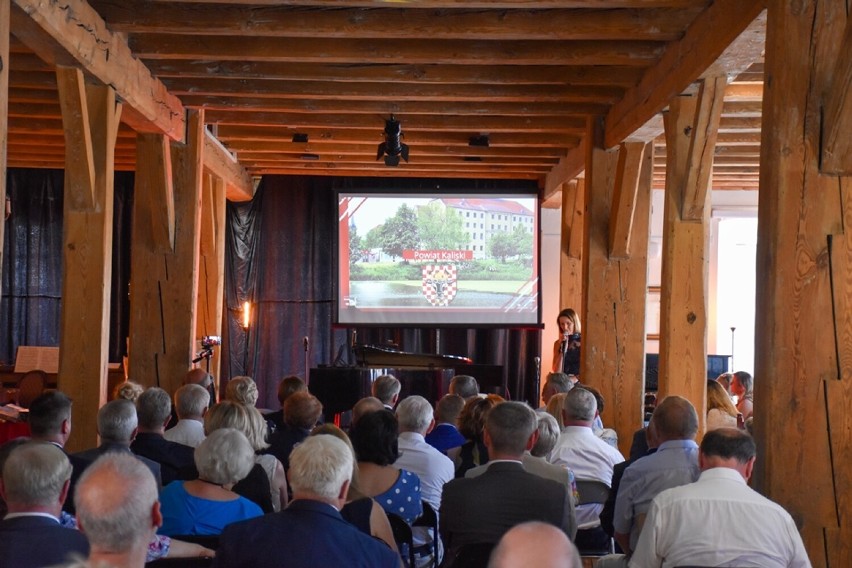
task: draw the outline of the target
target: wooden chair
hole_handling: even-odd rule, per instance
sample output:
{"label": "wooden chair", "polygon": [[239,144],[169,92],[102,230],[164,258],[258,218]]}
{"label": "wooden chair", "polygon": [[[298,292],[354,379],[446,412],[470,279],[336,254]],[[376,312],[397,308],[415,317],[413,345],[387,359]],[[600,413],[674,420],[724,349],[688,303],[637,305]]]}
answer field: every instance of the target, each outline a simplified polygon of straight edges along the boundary
{"label": "wooden chair", "polygon": [[435,568],[439,567],[439,551],[440,547],[439,543],[440,537],[438,529],[438,517],[436,512],[428,502],[422,501],[422,512],[421,516],[417,518],[413,524],[414,527],[425,527],[431,529],[432,533],[432,544],[423,546],[430,546],[433,557],[433,564]]}
{"label": "wooden chair", "polygon": [[[401,517],[393,513],[387,513],[387,515],[392,531],[395,540],[405,563],[409,567],[415,566],[413,539],[411,526]],[[405,554],[408,558],[406,562]]]}
{"label": "wooden chair", "polygon": [[17,390],[18,405],[24,408],[28,408],[33,401],[44,392],[45,387],[47,380],[47,376],[45,372],[40,370],[32,370],[23,375],[18,383]]}

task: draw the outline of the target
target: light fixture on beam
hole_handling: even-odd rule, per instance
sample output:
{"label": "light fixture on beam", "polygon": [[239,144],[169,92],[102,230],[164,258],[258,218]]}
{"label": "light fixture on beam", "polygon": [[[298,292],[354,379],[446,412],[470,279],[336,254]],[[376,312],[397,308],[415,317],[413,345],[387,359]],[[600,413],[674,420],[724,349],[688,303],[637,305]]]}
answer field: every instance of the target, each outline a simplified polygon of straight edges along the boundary
{"label": "light fixture on beam", "polygon": [[469,146],[474,147],[489,147],[490,143],[489,136],[487,135],[481,135],[475,136],[470,137],[469,142]]}
{"label": "light fixture on beam", "polygon": [[394,167],[398,166],[401,158],[408,162],[409,156],[409,150],[408,146],[400,141],[403,136],[400,122],[391,115],[390,119],[386,119],[383,134],[385,141],[378,145],[376,161],[380,159],[384,156],[384,161],[386,166]]}
{"label": "light fixture on beam", "polygon": [[305,133],[294,133],[292,137],[292,142],[295,143],[307,143],[309,138],[309,135]]}

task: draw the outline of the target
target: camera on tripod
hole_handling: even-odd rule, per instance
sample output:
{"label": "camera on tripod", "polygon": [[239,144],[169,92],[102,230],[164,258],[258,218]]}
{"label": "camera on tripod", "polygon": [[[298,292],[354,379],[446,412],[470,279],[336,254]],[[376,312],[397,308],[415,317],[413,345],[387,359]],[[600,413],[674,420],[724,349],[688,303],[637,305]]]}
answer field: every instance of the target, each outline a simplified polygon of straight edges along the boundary
{"label": "camera on tripod", "polygon": [[222,344],[222,340],[221,336],[203,336],[201,339],[201,347],[204,349],[209,349],[215,346],[219,346]]}

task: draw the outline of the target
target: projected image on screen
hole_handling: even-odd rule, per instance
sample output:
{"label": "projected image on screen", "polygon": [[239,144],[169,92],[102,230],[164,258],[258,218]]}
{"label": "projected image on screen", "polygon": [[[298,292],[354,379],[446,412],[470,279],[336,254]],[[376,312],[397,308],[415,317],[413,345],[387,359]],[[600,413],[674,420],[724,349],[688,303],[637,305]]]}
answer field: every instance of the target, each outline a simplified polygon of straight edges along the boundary
{"label": "projected image on screen", "polygon": [[443,195],[439,196],[341,193],[339,197],[339,269],[338,320],[340,324],[533,325],[538,323],[539,305],[538,236],[536,197],[528,194],[508,195]]}

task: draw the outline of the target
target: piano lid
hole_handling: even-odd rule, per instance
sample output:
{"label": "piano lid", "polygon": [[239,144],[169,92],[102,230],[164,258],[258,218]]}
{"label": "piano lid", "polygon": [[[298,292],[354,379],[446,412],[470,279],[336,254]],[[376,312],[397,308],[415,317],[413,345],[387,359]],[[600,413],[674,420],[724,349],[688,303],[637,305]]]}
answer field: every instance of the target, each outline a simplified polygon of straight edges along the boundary
{"label": "piano lid", "polygon": [[355,345],[354,350],[358,366],[367,367],[419,368],[440,368],[453,367],[460,365],[473,364],[470,358],[460,356],[422,353],[412,353],[374,345]]}

